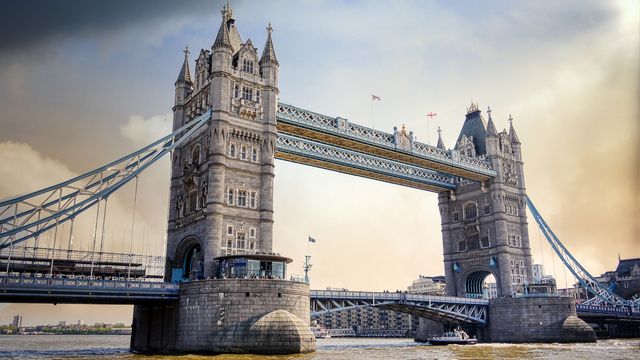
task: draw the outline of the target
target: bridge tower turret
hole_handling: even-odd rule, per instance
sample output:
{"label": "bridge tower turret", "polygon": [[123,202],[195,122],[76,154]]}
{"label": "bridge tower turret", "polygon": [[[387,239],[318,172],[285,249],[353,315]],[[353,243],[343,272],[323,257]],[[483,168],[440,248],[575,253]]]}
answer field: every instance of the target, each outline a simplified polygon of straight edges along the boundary
{"label": "bridge tower turret", "polygon": [[512,124],[509,133],[505,130],[498,133],[492,118],[491,109],[487,110],[488,122],[485,121],[477,105],[473,104],[468,108],[465,121],[454,150],[460,154],[473,157],[483,157],[492,163],[494,169],[497,173],[496,177],[482,183],[461,179],[457,179],[457,190],[439,193],[439,204],[441,216],[445,269],[448,295],[456,296],[481,297],[488,289],[483,289],[483,283],[487,276],[494,275],[496,280],[498,296],[508,296],[514,293],[523,293],[525,285],[530,281],[532,274],[531,252],[529,243],[525,205],[525,189],[521,145]]}
{"label": "bridge tower turret", "polygon": [[210,50],[201,50],[195,64],[194,79],[190,80],[188,61],[186,57],[176,89],[176,105],[174,109],[174,128],[190,121],[210,108],[213,115],[208,127],[197,133],[187,142],[175,151],[172,160],[172,182],[168,226],[166,279],[176,281],[190,278],[213,277],[218,273],[218,257],[228,255],[272,251],[274,156],[276,137],[276,111],[278,91],[278,65],[271,35],[272,27],[268,27],[266,44],[260,59],[250,39],[243,42],[236,27],[231,7],[228,3],[223,9],[220,26]]}

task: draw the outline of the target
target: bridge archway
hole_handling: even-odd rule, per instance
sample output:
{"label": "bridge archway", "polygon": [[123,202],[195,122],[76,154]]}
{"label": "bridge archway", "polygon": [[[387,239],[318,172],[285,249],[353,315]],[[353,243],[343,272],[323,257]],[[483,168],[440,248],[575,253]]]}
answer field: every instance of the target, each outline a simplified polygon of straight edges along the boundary
{"label": "bridge archway", "polygon": [[203,253],[200,241],[195,237],[187,237],[181,241],[176,250],[175,258],[179,267],[174,267],[172,275],[172,282],[195,280],[203,275]]}
{"label": "bridge archway", "polygon": [[[483,269],[473,269],[462,276],[459,285],[459,294],[464,294],[465,297],[476,298],[486,298],[490,297],[489,288],[485,285],[492,282],[496,282],[496,291],[499,292],[498,276],[492,271],[488,269]],[[501,294],[494,294],[494,296],[498,296]]]}

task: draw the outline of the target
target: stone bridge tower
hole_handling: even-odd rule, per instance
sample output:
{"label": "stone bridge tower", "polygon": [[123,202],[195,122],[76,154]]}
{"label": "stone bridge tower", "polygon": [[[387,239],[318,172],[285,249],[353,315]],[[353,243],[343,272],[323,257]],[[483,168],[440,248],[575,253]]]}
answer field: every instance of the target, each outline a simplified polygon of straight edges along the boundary
{"label": "stone bridge tower", "polygon": [[250,38],[243,42],[235,25],[231,7],[227,4],[222,11],[222,21],[211,50],[202,48],[196,58],[194,75],[190,73],[188,49],[175,86],[173,129],[177,129],[209,109],[213,110],[211,123],[173,153],[168,227],[166,279],[174,281],[190,278],[212,277],[217,273],[217,264],[215,258],[224,255],[272,251],[274,157],[279,67],[271,37],[272,27],[268,26],[266,42],[260,57]]}
{"label": "stone bridge tower", "polygon": [[466,156],[485,157],[491,162],[497,173],[497,177],[484,183],[458,179],[457,190],[439,193],[439,207],[441,218],[447,295],[454,296],[481,297],[483,293],[483,283],[487,276],[493,274],[496,280],[498,296],[506,296],[524,292],[524,287],[532,278],[532,264],[525,208],[525,189],[521,145],[512,123],[513,118],[509,117],[510,129],[498,133],[491,116],[491,109],[487,110],[488,122],[486,122],[476,104],[472,104],[467,110],[466,118],[455,147],[458,152]]}

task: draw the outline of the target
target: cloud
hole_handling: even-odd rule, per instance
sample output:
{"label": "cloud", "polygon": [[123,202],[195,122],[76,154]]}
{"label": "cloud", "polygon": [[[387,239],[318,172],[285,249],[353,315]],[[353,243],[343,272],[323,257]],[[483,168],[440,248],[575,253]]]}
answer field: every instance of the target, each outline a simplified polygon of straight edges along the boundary
{"label": "cloud", "polygon": [[121,126],[120,127],[120,132],[123,137],[138,145],[147,145],[171,133],[173,114],[169,113],[165,115],[156,115],[146,119],[138,115],[131,115],[127,123]]}
{"label": "cloud", "polygon": [[206,10],[212,11],[215,6],[208,1],[200,0],[192,0],[187,3],[167,0],[139,0],[135,1],[117,0],[106,2],[63,0],[53,2],[45,0],[27,0],[23,1],[3,3],[0,13],[0,33],[12,35],[0,37],[0,54],[7,52],[26,49],[45,44],[58,43],[61,39],[85,35],[96,35],[109,32],[115,29],[121,30],[161,21],[169,17],[178,17],[187,14],[197,14]]}

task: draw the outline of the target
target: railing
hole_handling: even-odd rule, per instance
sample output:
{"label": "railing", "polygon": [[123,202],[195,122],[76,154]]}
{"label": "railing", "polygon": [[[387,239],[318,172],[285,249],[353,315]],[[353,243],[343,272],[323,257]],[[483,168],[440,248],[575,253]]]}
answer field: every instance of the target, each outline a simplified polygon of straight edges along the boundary
{"label": "railing", "polygon": [[621,316],[626,317],[640,318],[640,310],[634,307],[620,308],[622,307],[614,307],[606,306],[592,305],[576,304],[576,311],[579,313],[605,314],[610,315],[617,315]]}
{"label": "railing", "polygon": [[353,139],[362,142],[396,151],[406,152],[418,157],[461,168],[474,171],[491,177],[496,175],[491,163],[484,158],[475,158],[464,156],[453,150],[446,150],[411,140],[411,149],[403,149],[396,144],[396,135],[350,123],[345,119],[339,117],[335,118],[313,112],[279,102],[277,110],[277,120],[315,130],[320,130],[330,134]]}
{"label": "railing", "polygon": [[27,288],[44,288],[87,289],[97,289],[130,290],[155,292],[158,291],[179,292],[179,285],[175,284],[162,282],[140,281],[113,280],[93,279],[79,279],[59,278],[37,277],[5,276],[0,276],[0,288],[18,287]]}

